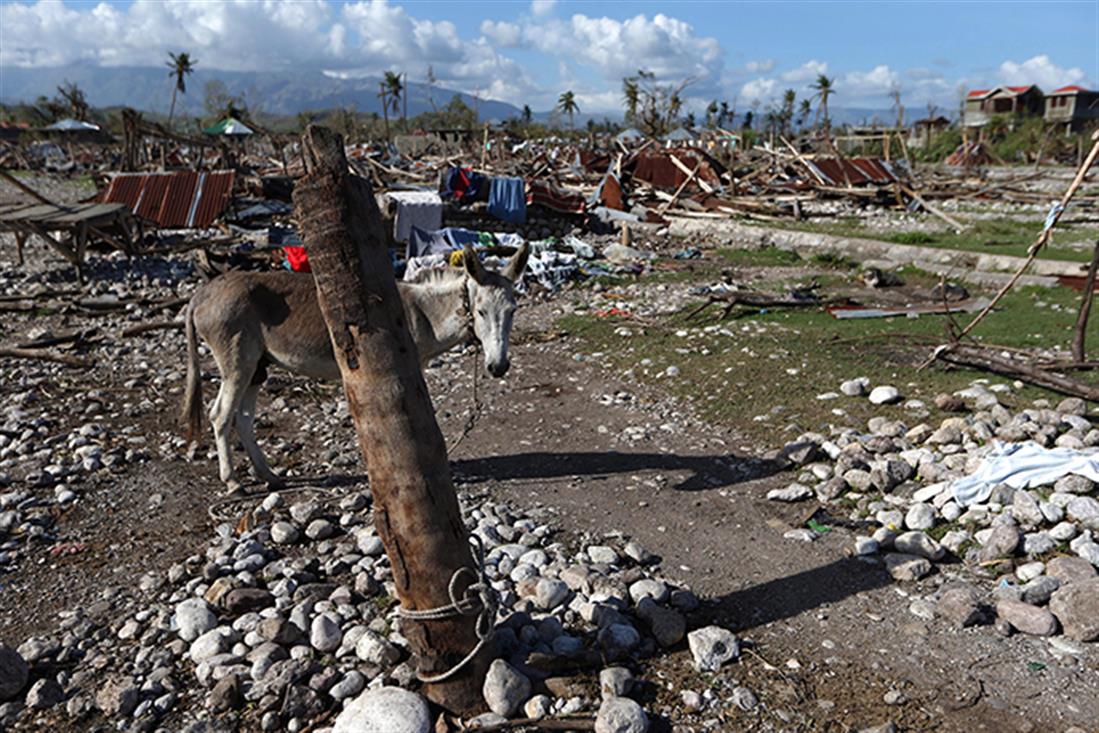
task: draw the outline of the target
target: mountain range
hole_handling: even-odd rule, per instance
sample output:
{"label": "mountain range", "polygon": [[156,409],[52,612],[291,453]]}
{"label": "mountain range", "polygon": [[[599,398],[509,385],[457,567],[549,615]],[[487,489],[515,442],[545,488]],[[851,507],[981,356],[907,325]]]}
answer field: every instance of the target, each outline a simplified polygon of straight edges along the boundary
{"label": "mountain range", "polygon": [[[186,116],[205,115],[204,101],[206,85],[215,80],[222,81],[230,94],[243,97],[250,111],[281,115],[291,115],[306,111],[350,106],[363,113],[382,112],[378,77],[339,78],[320,71],[239,72],[197,68],[186,80],[187,93],[177,95],[176,114]],[[41,95],[55,96],[58,86],[72,81],[83,90],[89,104],[95,107],[128,106],[148,112],[168,114],[174,81],[167,68],[145,67],[107,67],[72,65],[40,68],[0,67],[0,103],[32,102]],[[407,113],[412,116],[443,106],[457,94],[485,120],[502,120],[521,115],[520,108],[504,102],[483,99],[445,88],[409,81],[407,85]]]}
{"label": "mountain range", "polygon": [[[204,102],[206,85],[219,80],[230,94],[243,97],[250,111],[281,115],[343,107],[351,107],[363,113],[382,112],[378,77],[341,78],[321,71],[307,70],[260,72],[242,72],[199,69],[186,79],[187,93],[177,95],[176,115],[192,117],[206,114]],[[88,103],[94,107],[129,106],[143,111],[167,115],[169,108],[174,80],[166,67],[110,67],[72,65],[61,67],[0,67],[0,103],[32,102],[41,95],[54,96],[58,87],[68,81],[77,84],[85,93]],[[520,117],[520,107],[502,101],[481,99],[455,90],[409,81],[407,85],[407,114],[413,116],[444,106],[456,95],[478,112],[480,119],[490,121]],[[835,107],[830,111],[834,125],[892,122],[896,115],[889,109]],[[621,113],[589,113],[582,109],[574,121],[578,128],[586,125],[588,119],[621,121]],[[549,110],[533,114],[535,121],[548,122],[554,115]],[[919,117],[924,110],[915,110],[905,115],[910,120]],[[757,124],[762,123],[762,112],[756,111]],[[703,115],[695,114],[700,123]]]}

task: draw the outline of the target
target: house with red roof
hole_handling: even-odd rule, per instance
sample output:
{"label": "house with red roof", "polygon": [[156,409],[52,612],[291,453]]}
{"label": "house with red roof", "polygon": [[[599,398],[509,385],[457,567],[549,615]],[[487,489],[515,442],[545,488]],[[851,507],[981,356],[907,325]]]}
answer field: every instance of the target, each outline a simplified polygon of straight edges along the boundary
{"label": "house with red roof", "polygon": [[1043,93],[1036,85],[1020,86],[1005,86],[988,89],[969,90],[965,101],[964,122],[967,127],[984,127],[995,115],[1003,115],[1015,118],[1030,116],[1041,116],[1045,110]]}
{"label": "house with red roof", "polygon": [[1051,124],[1064,124],[1066,134],[1076,132],[1099,123],[1099,92],[1085,89],[1075,84],[1059,88],[1046,96],[1044,119]]}

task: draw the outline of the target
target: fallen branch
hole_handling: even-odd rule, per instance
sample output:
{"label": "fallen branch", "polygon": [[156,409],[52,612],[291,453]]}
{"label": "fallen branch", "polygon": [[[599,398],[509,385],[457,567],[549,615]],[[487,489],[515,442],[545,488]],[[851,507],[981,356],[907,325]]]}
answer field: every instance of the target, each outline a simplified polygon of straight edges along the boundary
{"label": "fallen branch", "polygon": [[934,358],[956,365],[975,368],[1013,378],[1069,396],[1076,397],[1091,401],[1099,401],[1099,387],[1087,384],[1040,369],[1030,364],[1002,357],[985,347],[957,344],[952,349],[936,350]]}
{"label": "fallen branch", "polygon": [[14,347],[0,347],[0,357],[37,360],[60,363],[68,366],[90,368],[93,364],[83,359],[76,357],[49,352],[37,349],[29,349]]}
{"label": "fallen branch", "polygon": [[590,718],[551,719],[523,718],[471,728],[462,727],[461,730],[474,730],[484,733],[489,733],[493,731],[503,731],[524,728],[530,728],[538,730],[555,731],[590,731],[595,730],[595,720]]}

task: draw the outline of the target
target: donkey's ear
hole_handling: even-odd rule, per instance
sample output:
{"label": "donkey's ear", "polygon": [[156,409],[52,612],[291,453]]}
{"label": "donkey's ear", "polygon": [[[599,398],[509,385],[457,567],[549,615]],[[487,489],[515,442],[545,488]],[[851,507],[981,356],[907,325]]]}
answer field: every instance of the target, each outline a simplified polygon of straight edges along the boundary
{"label": "donkey's ear", "polygon": [[528,260],[530,251],[528,243],[524,241],[517,251],[508,262],[502,271],[502,275],[512,281],[517,282],[522,275]]}
{"label": "donkey's ear", "polygon": [[465,268],[470,277],[479,284],[483,284],[485,277],[485,271],[479,259],[471,246],[467,243],[463,248],[463,252],[462,261]]}

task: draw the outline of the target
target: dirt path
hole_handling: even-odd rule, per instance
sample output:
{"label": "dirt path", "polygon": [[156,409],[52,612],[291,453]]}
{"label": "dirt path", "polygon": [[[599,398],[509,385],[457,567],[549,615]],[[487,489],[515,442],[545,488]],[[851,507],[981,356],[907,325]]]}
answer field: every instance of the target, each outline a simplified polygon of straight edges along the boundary
{"label": "dirt path", "polygon": [[[791,473],[777,474],[770,463],[730,448],[741,443],[734,433],[708,428],[657,395],[645,395],[611,377],[592,360],[575,361],[567,338],[556,343],[518,346],[509,378],[486,385],[488,415],[453,458],[457,475],[519,505],[545,505],[560,511],[562,525],[596,535],[620,530],[662,557],[667,576],[686,582],[708,600],[695,621],[725,623],[756,644],[760,655],[782,671],[761,673],[756,691],[771,708],[799,709],[818,723],[813,730],[849,730],[893,721],[904,730],[951,731],[1029,731],[1044,723],[1059,731],[1073,724],[1092,731],[1099,716],[1099,676],[1094,658],[1085,663],[1052,655],[1047,642],[1031,637],[1000,638],[989,626],[958,632],[912,614],[908,606],[949,580],[949,570],[919,583],[896,584],[877,563],[848,557],[852,534],[838,529],[811,543],[783,539],[784,531],[802,525],[807,509],[765,501],[766,490],[793,480]],[[900,691],[902,702],[890,707],[882,699],[890,691]]]}

